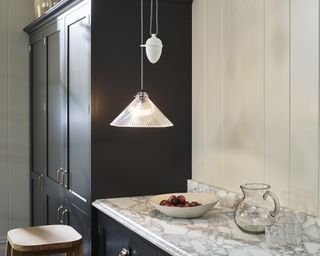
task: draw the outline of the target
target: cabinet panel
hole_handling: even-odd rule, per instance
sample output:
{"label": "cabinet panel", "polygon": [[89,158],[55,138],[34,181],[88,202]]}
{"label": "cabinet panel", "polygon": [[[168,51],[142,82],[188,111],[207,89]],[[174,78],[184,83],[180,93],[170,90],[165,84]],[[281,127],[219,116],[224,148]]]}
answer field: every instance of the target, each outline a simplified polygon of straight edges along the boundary
{"label": "cabinet panel", "polygon": [[[47,81],[48,94],[47,98],[48,102],[47,116],[48,124],[48,174],[47,172],[48,177],[57,182],[62,182],[62,174],[67,168],[67,91],[65,77],[64,31],[63,27],[64,23],[62,19],[45,30],[46,45]],[[59,178],[57,172],[61,172]]]}
{"label": "cabinet panel", "polygon": [[120,236],[115,232],[110,231],[109,229],[103,228],[104,236],[103,234],[104,240],[103,239],[104,244],[103,249],[103,254],[101,255],[105,256],[120,255],[121,250],[125,249],[123,248],[128,248],[128,239],[124,237]]}
{"label": "cabinet panel", "polygon": [[31,39],[31,84],[32,106],[31,104],[32,112],[31,136],[32,138],[32,171],[40,175],[45,173],[46,165],[46,114],[45,110],[46,98],[45,73],[44,64],[45,64],[44,51],[44,47],[41,35],[41,32]]}
{"label": "cabinet panel", "polygon": [[157,250],[152,246],[147,243],[141,238],[133,233],[132,233],[130,237],[129,247],[130,255],[135,256],[156,256],[157,254]]}
{"label": "cabinet panel", "polygon": [[69,103],[69,172],[69,189],[75,194],[89,201],[90,189],[90,174],[91,166],[90,162],[91,150],[91,134],[90,127],[91,113],[90,109],[91,95],[90,90],[91,82],[90,45],[90,27],[88,23],[88,6],[85,6],[71,14],[66,18],[67,28],[68,69]]}
{"label": "cabinet panel", "polygon": [[120,255],[120,252],[124,249],[128,251],[129,255],[138,256],[154,256],[158,255],[158,251],[159,249],[153,246],[148,242],[136,234],[104,214],[98,212],[98,243],[97,247],[99,252],[98,253],[99,256],[109,256]]}
{"label": "cabinet panel", "polygon": [[47,204],[47,224],[51,225],[54,224],[63,224],[59,221],[61,220],[62,213],[64,210],[64,202],[63,197],[59,195],[58,191],[55,191],[47,188],[46,198]]}
{"label": "cabinet panel", "polygon": [[129,238],[128,234],[125,234],[124,228],[108,217],[104,215],[99,213],[98,218],[98,256],[108,256],[119,255],[122,249],[129,249]]}
{"label": "cabinet panel", "polygon": [[35,173],[31,172],[31,181],[30,179],[31,185],[31,225],[34,226],[42,225],[46,224],[46,220],[45,218],[46,214],[45,199],[43,189],[43,176],[38,175]]}
{"label": "cabinet panel", "polygon": [[71,226],[76,230],[82,235],[83,239],[84,254],[86,255],[90,255],[91,241],[91,233],[90,224],[91,220],[88,214],[87,214],[78,207],[73,203],[69,201],[68,201],[67,205],[69,214],[68,215],[68,220],[67,224]]}

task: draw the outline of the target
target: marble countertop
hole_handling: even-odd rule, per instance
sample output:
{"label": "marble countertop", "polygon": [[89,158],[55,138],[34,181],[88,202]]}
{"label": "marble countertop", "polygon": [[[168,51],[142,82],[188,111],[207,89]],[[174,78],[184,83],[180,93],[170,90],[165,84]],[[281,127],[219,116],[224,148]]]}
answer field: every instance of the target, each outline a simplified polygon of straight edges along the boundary
{"label": "marble countertop", "polygon": [[320,255],[320,243],[305,242],[301,247],[290,247],[268,248],[264,235],[253,235],[242,232],[235,224],[233,218],[233,209],[223,206],[213,209],[200,218],[192,219],[176,219],[168,217],[154,209],[149,202],[150,196],[136,197],[120,198],[96,200],[93,204],[93,206],[117,221],[171,255],[178,256],[256,256],[301,255]]}

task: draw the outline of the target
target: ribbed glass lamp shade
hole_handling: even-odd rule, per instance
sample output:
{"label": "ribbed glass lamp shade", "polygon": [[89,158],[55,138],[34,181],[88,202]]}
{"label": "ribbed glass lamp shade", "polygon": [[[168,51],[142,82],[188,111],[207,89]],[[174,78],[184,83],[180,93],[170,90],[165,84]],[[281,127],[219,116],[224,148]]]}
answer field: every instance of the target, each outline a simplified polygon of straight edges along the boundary
{"label": "ribbed glass lamp shade", "polygon": [[126,109],[119,114],[113,121],[110,125],[120,127],[126,127],[147,128],[156,128],[169,127],[174,126],[154,104],[149,98],[147,92],[138,92],[136,95],[134,100],[128,105]]}

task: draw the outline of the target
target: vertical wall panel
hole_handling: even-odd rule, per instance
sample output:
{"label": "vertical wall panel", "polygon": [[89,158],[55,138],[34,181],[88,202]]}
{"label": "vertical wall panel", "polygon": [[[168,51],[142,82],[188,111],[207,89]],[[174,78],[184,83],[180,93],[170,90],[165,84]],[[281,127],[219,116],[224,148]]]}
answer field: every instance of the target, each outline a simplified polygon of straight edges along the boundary
{"label": "vertical wall panel", "polygon": [[8,63],[8,75],[9,79],[8,90],[8,111],[9,115],[8,126],[9,150],[9,199],[10,204],[9,209],[9,228],[19,227],[28,225],[30,219],[29,212],[29,119],[29,63],[28,46],[29,38],[27,34],[22,31],[25,26],[30,22],[31,13],[30,12],[31,1],[10,0],[9,10],[8,12],[9,16],[8,51],[9,58]]}
{"label": "vertical wall panel", "polygon": [[0,255],[4,254],[4,248],[8,229],[19,226],[25,226],[29,224],[29,152],[29,142],[28,138],[29,132],[29,119],[28,115],[29,107],[29,101],[28,46],[28,37],[21,29],[30,22],[31,0],[24,1],[16,0],[0,0],[0,104],[0,209]]}
{"label": "vertical wall panel", "polygon": [[243,108],[244,94],[241,81],[239,79],[243,71],[242,59],[238,57],[242,49],[241,27],[242,5],[240,1],[225,0],[227,1],[223,1],[223,50],[223,101],[224,105],[223,112],[223,165],[223,175],[222,183],[227,187],[238,190],[239,185],[242,181],[238,178],[244,176],[244,142],[243,133],[245,129]]}
{"label": "vertical wall panel", "polygon": [[8,176],[9,172],[8,139],[8,67],[7,63],[8,59],[8,51],[7,53],[8,45],[8,5],[9,1],[5,0],[0,0],[0,67],[0,196],[0,238],[4,238],[7,230],[8,230],[9,218],[9,201],[8,197],[9,189],[9,181]]}
{"label": "vertical wall panel", "polygon": [[265,144],[265,181],[272,186],[272,190],[280,197],[282,205],[289,205],[289,179],[290,175],[289,144],[289,110],[290,106],[289,101],[290,96],[289,71],[289,39],[289,30],[290,26],[289,22],[290,0],[269,0],[265,2]]}
{"label": "vertical wall panel", "polygon": [[221,52],[222,44],[222,40],[221,36],[222,30],[222,4],[223,0],[205,0],[205,10],[204,14],[205,20],[205,37],[204,52],[205,50],[204,61],[205,65],[204,67],[205,105],[205,123],[204,127],[205,141],[205,179],[214,181],[216,185],[221,185],[221,162],[222,152],[221,147],[222,137],[221,139],[222,131],[222,50]]}
{"label": "vertical wall panel", "polygon": [[233,189],[237,189],[242,182],[263,181],[264,177],[264,167],[263,163],[264,149],[264,2],[261,0],[248,0],[244,1],[224,0],[223,5],[223,103],[223,164],[224,168],[223,173],[223,184]]}
{"label": "vertical wall panel", "polygon": [[291,126],[290,161],[291,167],[290,184],[291,188],[290,201],[291,207],[303,210],[308,210],[312,213],[318,213],[318,180],[318,118],[319,90],[319,0],[291,0],[291,73],[290,77],[291,81]]}
{"label": "vertical wall panel", "polygon": [[204,39],[204,27],[205,29],[204,20],[204,16],[205,0],[195,0],[193,3],[193,14],[192,29],[193,37],[192,46],[193,44],[192,57],[193,60],[192,67],[193,72],[192,79],[193,86],[192,91],[192,100],[193,104],[192,109],[192,133],[193,131],[192,142],[193,149],[192,156],[192,169],[197,171],[193,175],[195,179],[199,179],[206,176],[204,167],[205,163],[204,147],[205,143],[204,136],[204,117],[205,113],[204,108]]}

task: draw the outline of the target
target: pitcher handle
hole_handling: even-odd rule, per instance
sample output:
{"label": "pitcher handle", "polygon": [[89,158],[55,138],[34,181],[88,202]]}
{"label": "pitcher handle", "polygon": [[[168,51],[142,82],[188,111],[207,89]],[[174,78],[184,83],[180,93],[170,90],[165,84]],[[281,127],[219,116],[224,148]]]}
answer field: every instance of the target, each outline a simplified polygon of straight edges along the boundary
{"label": "pitcher handle", "polygon": [[275,207],[274,211],[270,212],[269,215],[270,217],[275,218],[278,214],[280,210],[280,203],[277,196],[272,192],[271,191],[267,191],[263,196],[263,199],[266,200],[268,196],[271,196],[273,200]]}

